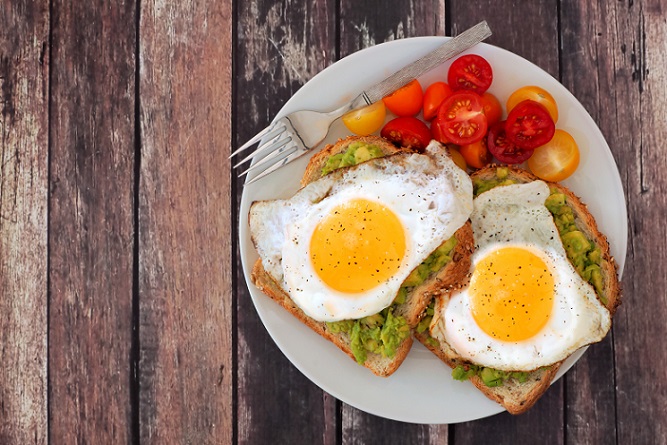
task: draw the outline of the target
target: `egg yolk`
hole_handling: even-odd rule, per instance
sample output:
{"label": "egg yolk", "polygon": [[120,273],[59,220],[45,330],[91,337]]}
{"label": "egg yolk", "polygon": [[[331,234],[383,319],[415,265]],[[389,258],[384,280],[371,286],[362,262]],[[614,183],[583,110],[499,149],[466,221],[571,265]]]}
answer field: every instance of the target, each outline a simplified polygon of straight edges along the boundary
{"label": "egg yolk", "polygon": [[508,341],[520,341],[533,337],[546,325],[553,308],[554,279],[547,265],[542,258],[529,250],[518,247],[504,247],[490,253],[478,262],[471,278],[470,293],[472,315],[480,328],[489,335],[499,340]]}
{"label": "egg yolk", "polygon": [[310,253],[313,266],[320,278],[331,288],[346,293],[359,293],[373,288],[388,279],[398,271],[405,253],[406,245],[404,229],[398,217],[389,209],[378,203],[364,199],[357,199],[336,207],[316,227],[310,242]]}

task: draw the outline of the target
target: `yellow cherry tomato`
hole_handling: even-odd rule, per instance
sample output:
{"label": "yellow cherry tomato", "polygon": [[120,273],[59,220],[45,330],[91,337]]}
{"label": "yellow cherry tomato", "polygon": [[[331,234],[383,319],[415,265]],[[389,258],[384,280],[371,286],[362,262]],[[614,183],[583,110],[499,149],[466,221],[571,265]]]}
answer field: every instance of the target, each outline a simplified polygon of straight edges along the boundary
{"label": "yellow cherry tomato", "polygon": [[349,112],[342,116],[342,120],[346,127],[353,133],[357,135],[364,136],[370,135],[380,129],[384,122],[386,115],[386,109],[383,101],[378,101],[368,106],[355,110]]}
{"label": "yellow cherry tomato", "polygon": [[558,119],[558,110],[556,102],[552,95],[541,87],[535,86],[525,86],[520,88],[511,94],[506,104],[508,114],[516,105],[525,100],[531,100],[539,103],[547,109],[547,110],[555,124]]}
{"label": "yellow cherry tomato", "polygon": [[570,134],[563,130],[557,129],[552,139],[547,143],[536,148],[534,152],[527,162],[529,169],[538,177],[544,180],[554,182],[562,181],[568,177],[577,169],[580,159],[580,153],[576,142]]}
{"label": "yellow cherry tomato", "polygon": [[467,171],[467,165],[465,160],[462,154],[456,149],[451,146],[448,145],[447,148],[450,155],[455,164],[461,168],[462,170]]}

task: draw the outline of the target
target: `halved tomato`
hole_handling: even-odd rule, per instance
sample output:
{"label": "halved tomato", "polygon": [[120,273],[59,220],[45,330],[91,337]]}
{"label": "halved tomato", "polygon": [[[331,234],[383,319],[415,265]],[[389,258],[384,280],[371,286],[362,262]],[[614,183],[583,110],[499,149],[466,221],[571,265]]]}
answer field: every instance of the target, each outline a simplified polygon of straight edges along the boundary
{"label": "halved tomato", "polygon": [[468,166],[478,169],[482,168],[491,162],[492,158],[487,148],[485,138],[471,144],[464,145],[460,147],[460,153]]}
{"label": "halved tomato", "polygon": [[555,124],[558,120],[558,108],[555,100],[549,92],[538,86],[524,86],[513,92],[509,97],[506,103],[508,113],[519,103],[525,100],[532,100],[541,104],[547,109]]}
{"label": "halved tomato", "polygon": [[397,145],[417,151],[422,152],[429,143],[431,139],[431,133],[425,123],[418,119],[413,117],[398,117],[388,122],[381,130],[381,136]]}
{"label": "halved tomato", "polygon": [[490,87],[493,79],[493,74],[491,66],[483,57],[475,54],[469,54],[460,57],[453,62],[448,71],[448,81],[449,85],[454,91],[461,90],[468,90],[473,91],[481,95]]}
{"label": "halved tomato", "polygon": [[342,120],[346,127],[354,134],[364,136],[369,135],[382,127],[386,116],[386,111],[384,103],[382,101],[378,101],[365,107],[351,111],[342,116]]}
{"label": "halved tomato", "polygon": [[563,130],[557,129],[552,139],[546,144],[536,148],[534,154],[528,161],[528,166],[533,173],[540,178],[549,181],[556,182],[564,180],[572,174],[577,169],[580,159],[580,153],[576,142],[570,134]]}
{"label": "halved tomato", "polygon": [[435,82],[428,87],[424,93],[423,102],[423,116],[425,120],[430,121],[436,116],[439,108],[443,101],[453,93],[448,84],[444,82]]}
{"label": "halved tomato", "polygon": [[487,138],[487,146],[490,153],[502,163],[511,164],[519,164],[530,158],[534,150],[530,149],[521,148],[515,145],[506,135],[506,121],[502,121],[492,126],[489,130]]}
{"label": "halved tomato", "polygon": [[470,144],[483,138],[488,128],[487,119],[483,111],[481,100],[479,95],[469,92],[458,92],[453,94],[443,102],[438,111],[438,115],[436,119],[442,133],[442,137],[448,141],[458,145]]}
{"label": "halved tomato", "polygon": [[387,108],[393,113],[398,116],[414,116],[418,114],[422,108],[423,98],[423,93],[421,85],[417,80],[414,80],[385,97],[384,96],[383,101]]}
{"label": "halved tomato", "polygon": [[508,139],[518,147],[526,149],[533,149],[548,142],[553,137],[555,130],[555,126],[554,122],[546,108],[535,101],[529,100],[525,100],[515,106],[509,114],[506,122],[505,129]]}

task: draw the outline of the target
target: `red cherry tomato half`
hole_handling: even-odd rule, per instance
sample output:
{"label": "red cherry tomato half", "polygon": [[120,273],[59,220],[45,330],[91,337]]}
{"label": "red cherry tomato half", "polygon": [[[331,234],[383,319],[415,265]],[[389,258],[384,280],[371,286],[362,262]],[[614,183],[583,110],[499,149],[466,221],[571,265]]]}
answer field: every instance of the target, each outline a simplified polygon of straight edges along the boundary
{"label": "red cherry tomato half", "polygon": [[381,136],[397,145],[417,151],[422,152],[429,143],[431,139],[431,133],[425,123],[418,119],[413,117],[398,117],[388,122],[381,130]]}
{"label": "red cherry tomato half", "polygon": [[528,149],[533,149],[550,141],[555,132],[555,124],[548,111],[543,105],[531,100],[525,100],[516,105],[509,113],[506,123],[505,130],[509,139],[518,147]]}
{"label": "red cherry tomato half", "polygon": [[511,164],[519,164],[529,159],[533,153],[534,149],[527,149],[516,146],[513,142],[508,139],[506,132],[506,121],[502,121],[492,126],[489,130],[487,137],[487,147],[491,154],[502,163]]}
{"label": "red cherry tomato half", "polygon": [[449,144],[451,143],[445,136],[444,122],[436,118],[431,121],[430,127],[432,138],[444,144]]}
{"label": "red cherry tomato half", "polygon": [[444,82],[435,82],[428,87],[424,93],[423,110],[423,116],[425,120],[430,121],[436,116],[439,108],[443,101],[453,93],[448,84]]}
{"label": "red cherry tomato half", "polygon": [[423,100],[423,93],[421,85],[416,79],[407,84],[382,99],[385,105],[392,113],[398,116],[415,116],[421,111]]}
{"label": "red cherry tomato half", "polygon": [[456,92],[446,99],[439,108],[437,117],[438,123],[441,127],[442,135],[447,141],[459,145],[471,144],[483,138],[486,133],[488,126],[479,95],[469,92]]}
{"label": "red cherry tomato half", "polygon": [[493,79],[493,74],[491,66],[483,57],[473,54],[468,54],[460,57],[453,62],[448,71],[448,81],[449,85],[454,91],[463,90],[469,90],[481,95],[490,87]]}

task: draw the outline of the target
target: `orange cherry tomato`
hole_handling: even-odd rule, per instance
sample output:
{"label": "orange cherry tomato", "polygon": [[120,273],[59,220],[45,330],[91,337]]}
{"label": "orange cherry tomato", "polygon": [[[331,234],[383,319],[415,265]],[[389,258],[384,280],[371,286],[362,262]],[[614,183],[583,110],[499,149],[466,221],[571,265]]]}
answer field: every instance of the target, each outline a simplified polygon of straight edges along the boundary
{"label": "orange cherry tomato", "polygon": [[577,169],[580,159],[580,153],[576,142],[570,134],[557,128],[551,140],[545,144],[536,148],[532,156],[528,159],[527,164],[529,168],[535,175],[544,180],[554,182],[562,181],[568,177]]}
{"label": "orange cherry tomato", "polygon": [[423,102],[423,116],[425,120],[430,121],[437,115],[438,109],[445,99],[452,95],[452,91],[448,84],[444,82],[435,82],[428,87],[424,93]]}
{"label": "orange cherry tomato", "polygon": [[470,144],[462,145],[459,150],[467,165],[477,169],[482,168],[490,163],[492,159],[492,157],[489,152],[486,145],[486,138],[482,139]]}
{"label": "orange cherry tomato", "polygon": [[555,100],[551,94],[542,88],[537,86],[525,86],[518,89],[511,94],[506,103],[507,112],[509,113],[516,105],[525,100],[531,100],[540,104],[546,108],[555,124],[558,119],[558,108]]}
{"label": "orange cherry tomato", "polygon": [[355,110],[349,112],[342,116],[342,120],[346,127],[354,134],[364,136],[370,135],[380,129],[384,122],[386,115],[386,109],[382,100],[368,106]]}
{"label": "orange cherry tomato", "polygon": [[481,97],[483,111],[487,118],[487,122],[489,127],[502,120],[503,112],[502,106],[497,98],[492,94],[486,91]]}
{"label": "orange cherry tomato", "polygon": [[393,113],[398,116],[416,116],[421,110],[423,102],[423,93],[421,85],[417,80],[414,80],[382,99],[387,108]]}

